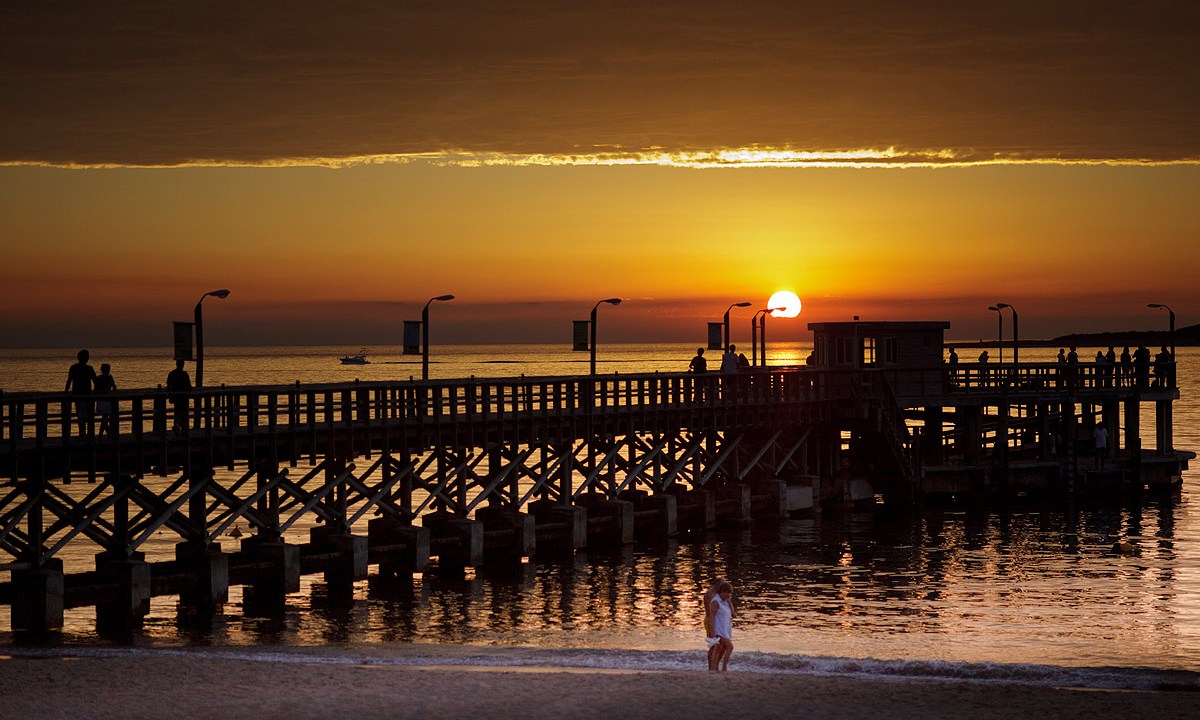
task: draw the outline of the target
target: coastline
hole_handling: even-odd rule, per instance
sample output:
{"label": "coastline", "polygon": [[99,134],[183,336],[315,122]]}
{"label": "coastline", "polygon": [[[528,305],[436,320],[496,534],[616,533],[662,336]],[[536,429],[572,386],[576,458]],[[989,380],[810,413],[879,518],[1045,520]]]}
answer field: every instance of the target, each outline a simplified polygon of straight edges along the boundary
{"label": "coastline", "polygon": [[[207,717],[268,719],[433,717],[442,718],[614,718],[633,714],[644,720],[692,717],[739,717],[751,712],[755,720],[796,717],[929,719],[948,718],[1039,718],[1154,717],[1161,720],[1194,716],[1200,697],[1196,692],[1153,690],[1108,690],[1043,686],[1021,683],[732,672],[717,675],[700,670],[643,670],[515,665],[402,664],[340,661],[344,648],[332,647],[230,653],[223,651],[128,652],[107,654],[29,653],[11,649],[0,657],[0,690],[5,698],[0,717],[120,718]],[[461,654],[439,646],[449,662]]]}

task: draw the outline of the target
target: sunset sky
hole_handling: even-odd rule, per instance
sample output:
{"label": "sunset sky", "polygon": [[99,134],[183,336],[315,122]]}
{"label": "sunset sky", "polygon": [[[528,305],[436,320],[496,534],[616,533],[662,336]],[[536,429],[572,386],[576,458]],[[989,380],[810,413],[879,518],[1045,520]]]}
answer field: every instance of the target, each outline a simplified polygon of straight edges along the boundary
{"label": "sunset sky", "polygon": [[[432,295],[457,295],[436,308],[435,342],[562,341],[599,299],[618,296],[626,302],[605,310],[605,334],[614,341],[704,340],[704,324],[741,299],[761,306],[775,290],[791,289],[805,301],[801,318],[771,325],[777,339],[808,340],[807,322],[835,320],[949,320],[951,338],[994,337],[996,301],[1017,306],[1025,338],[1077,331],[1161,328],[1166,320],[1146,302],[1167,303],[1187,326],[1200,318],[1200,4],[1185,2],[634,2],[157,2],[0,4],[0,347],[168,345],[171,320],[187,320],[202,292],[229,287],[229,299],[206,301],[206,341],[231,344],[390,344]],[[750,308],[739,312],[736,334],[748,331]]]}

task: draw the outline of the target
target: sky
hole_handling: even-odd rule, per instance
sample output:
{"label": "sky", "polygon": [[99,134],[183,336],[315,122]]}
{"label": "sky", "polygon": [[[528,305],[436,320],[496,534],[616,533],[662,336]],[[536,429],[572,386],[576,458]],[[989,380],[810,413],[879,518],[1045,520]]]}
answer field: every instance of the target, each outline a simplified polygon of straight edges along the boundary
{"label": "sky", "polygon": [[[229,288],[228,299],[205,299],[205,344],[394,344],[431,296],[456,295],[431,309],[433,342],[570,342],[571,325],[603,298],[622,297],[621,306],[603,306],[603,334],[611,341],[704,341],[705,325],[740,300],[762,308],[773,291],[792,290],[805,302],[800,318],[771,323],[774,339],[808,340],[807,323],[834,320],[948,320],[952,339],[994,338],[997,301],[1017,307],[1023,337],[1163,327],[1166,319],[1147,302],[1167,303],[1188,326],[1200,311],[1195,279],[1200,260],[1200,4],[1179,2],[654,2],[151,2],[98,2],[0,3],[0,347],[164,345],[206,291]],[[747,332],[752,308],[734,310],[734,337]]]}

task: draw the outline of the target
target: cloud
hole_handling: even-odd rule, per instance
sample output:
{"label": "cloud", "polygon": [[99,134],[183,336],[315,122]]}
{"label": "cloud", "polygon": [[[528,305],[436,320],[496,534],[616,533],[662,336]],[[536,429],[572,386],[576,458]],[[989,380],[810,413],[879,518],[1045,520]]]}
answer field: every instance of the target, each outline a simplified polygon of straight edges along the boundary
{"label": "cloud", "polygon": [[672,156],[729,149],[814,152],[890,149],[901,157],[934,154],[974,161],[1194,162],[1200,155],[1200,90],[1191,76],[1200,39],[1200,7],[1193,3],[1031,2],[972,4],[869,2],[792,3],[691,1],[586,3],[519,0],[512,2],[134,2],[114,4],[80,2],[5,3],[0,12],[0,89],[7,109],[0,117],[0,163],[65,165],[322,164],[433,156],[525,159]]}

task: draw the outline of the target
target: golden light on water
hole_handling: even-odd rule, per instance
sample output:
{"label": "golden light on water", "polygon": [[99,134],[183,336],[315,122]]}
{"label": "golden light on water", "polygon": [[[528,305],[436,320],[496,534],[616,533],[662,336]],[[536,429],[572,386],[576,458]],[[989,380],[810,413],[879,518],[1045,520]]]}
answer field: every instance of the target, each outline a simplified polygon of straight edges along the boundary
{"label": "golden light on water", "polygon": [[768,301],[767,308],[775,309],[771,314],[772,317],[781,318],[792,318],[796,317],[800,314],[802,306],[800,298],[793,292],[785,290],[781,290],[773,294]]}

